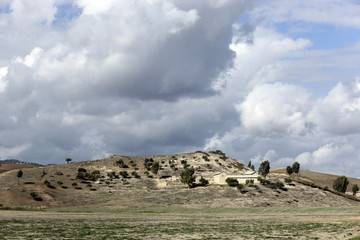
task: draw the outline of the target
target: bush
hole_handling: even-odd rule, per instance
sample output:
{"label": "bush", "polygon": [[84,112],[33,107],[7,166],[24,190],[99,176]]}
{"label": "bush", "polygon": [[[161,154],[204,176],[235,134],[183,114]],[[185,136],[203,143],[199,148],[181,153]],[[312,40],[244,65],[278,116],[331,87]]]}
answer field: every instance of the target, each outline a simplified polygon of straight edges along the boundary
{"label": "bush", "polygon": [[254,180],[252,179],[246,179],[245,185],[246,183],[246,185],[250,185],[254,184]]}
{"label": "bush", "polygon": [[152,173],[157,174],[160,168],[160,166],[159,162],[154,162],[151,167],[151,171]]}
{"label": "bush", "polygon": [[133,177],[137,178],[141,178],[139,174],[135,171],[134,171],[131,173]]}
{"label": "bush", "polygon": [[73,181],[72,186],[74,186],[74,187],[78,185],[75,181],[74,183]]}
{"label": "bush", "polygon": [[82,168],[79,168],[78,171],[78,173],[86,173],[87,172],[86,169]]}
{"label": "bush", "polygon": [[333,185],[333,189],[339,192],[345,193],[347,188],[347,186],[349,183],[348,179],[344,176],[342,176],[338,177],[334,182]]}
{"label": "bush", "polygon": [[186,168],[183,172],[182,171],[180,175],[181,177],[181,182],[188,185],[189,187],[193,186],[194,181],[195,183],[196,177],[194,175],[195,171],[194,168]]}
{"label": "bush", "polygon": [[236,186],[238,190],[242,190],[244,187],[244,185],[243,184],[239,184]]}
{"label": "bush", "polygon": [[120,171],[119,174],[122,178],[128,178],[129,176],[128,172],[126,171]]}
{"label": "bush", "polygon": [[200,185],[203,186],[205,186],[209,184],[209,181],[205,179],[202,177],[201,177],[199,181],[200,181]]}
{"label": "bush", "polygon": [[228,178],[227,177],[226,182],[230,187],[237,187],[239,184],[238,180],[233,178]]}
{"label": "bush", "polygon": [[293,181],[289,178],[285,178],[285,183],[291,183]]}
{"label": "bush", "polygon": [[51,185],[51,184],[47,179],[46,181],[45,179],[44,184],[47,186]]}
{"label": "bush", "polygon": [[144,166],[149,172],[151,168],[153,163],[154,163],[154,161],[151,157],[150,159],[145,159],[144,162]]}
{"label": "bush", "polygon": [[42,201],[43,200],[37,193],[33,192],[31,192],[30,195],[35,201]]}
{"label": "bush", "polygon": [[352,188],[353,195],[355,196],[356,194],[359,190],[359,188],[357,184],[354,184]]}
{"label": "bush", "polygon": [[63,182],[61,181],[57,181],[57,183],[59,186],[63,185]]}

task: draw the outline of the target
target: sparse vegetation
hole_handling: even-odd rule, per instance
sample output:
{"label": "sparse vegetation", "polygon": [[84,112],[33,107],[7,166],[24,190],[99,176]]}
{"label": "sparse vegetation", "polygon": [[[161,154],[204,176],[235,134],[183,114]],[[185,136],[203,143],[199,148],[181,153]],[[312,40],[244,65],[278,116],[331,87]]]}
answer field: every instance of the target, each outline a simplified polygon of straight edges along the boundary
{"label": "sparse vegetation", "polygon": [[144,162],[144,166],[149,172],[151,169],[152,165],[154,162],[155,161],[151,158],[149,159],[145,159]]}
{"label": "sparse vegetation", "polygon": [[122,178],[128,178],[129,176],[128,172],[126,171],[120,171],[119,174]]}

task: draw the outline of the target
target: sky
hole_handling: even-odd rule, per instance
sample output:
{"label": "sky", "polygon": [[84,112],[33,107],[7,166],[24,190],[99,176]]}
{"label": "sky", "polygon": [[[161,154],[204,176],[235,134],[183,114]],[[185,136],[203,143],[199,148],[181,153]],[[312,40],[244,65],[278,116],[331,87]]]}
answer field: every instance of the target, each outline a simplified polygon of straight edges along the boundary
{"label": "sky", "polygon": [[262,161],[269,160],[271,168],[284,167],[298,161],[303,169],[360,177],[360,2],[355,0],[319,0],[313,1],[289,0],[212,0],[204,1],[182,0],[46,0],[0,0],[0,147],[1,159],[16,159],[44,164],[62,164],[69,157],[76,161],[94,160],[115,155],[164,155],[203,150],[207,151],[219,149],[246,165],[251,160],[257,169]]}

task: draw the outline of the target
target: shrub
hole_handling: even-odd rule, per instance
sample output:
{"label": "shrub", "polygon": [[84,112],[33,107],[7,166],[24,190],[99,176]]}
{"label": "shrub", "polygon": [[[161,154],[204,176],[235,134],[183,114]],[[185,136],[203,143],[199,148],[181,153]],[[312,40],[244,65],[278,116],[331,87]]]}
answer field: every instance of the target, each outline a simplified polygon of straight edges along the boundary
{"label": "shrub", "polygon": [[33,192],[31,192],[30,195],[35,201],[42,201],[43,200],[37,193]]}
{"label": "shrub", "polygon": [[160,168],[160,166],[159,162],[154,162],[151,167],[151,171],[152,173],[157,174]]}
{"label": "shrub", "polygon": [[293,168],[289,166],[287,166],[286,169],[287,172],[290,176],[293,172]]}
{"label": "shrub", "polygon": [[285,178],[285,183],[291,183],[293,181],[289,178]]}
{"label": "shrub", "polygon": [[86,169],[82,168],[79,168],[78,171],[78,173],[82,173],[80,172],[85,173],[87,172]]}
{"label": "shrub", "polygon": [[122,178],[128,178],[129,176],[128,172],[126,171],[120,171],[119,173]]}
{"label": "shrub", "polygon": [[200,181],[200,185],[203,186],[205,186],[209,184],[209,181],[205,179],[202,177],[201,177],[199,181]]}
{"label": "shrub", "polygon": [[73,181],[72,186],[74,186],[74,187],[78,185],[75,181],[74,183]]}
{"label": "shrub", "polygon": [[144,162],[144,166],[149,172],[151,168],[153,163],[154,163],[154,161],[151,157],[150,159],[145,159]]}
{"label": "shrub", "polygon": [[45,179],[44,184],[47,186],[51,185],[51,184],[47,179],[46,181]]}
{"label": "shrub", "polygon": [[238,180],[233,178],[228,178],[227,177],[226,182],[230,187],[237,187],[239,184]]}
{"label": "shrub", "polygon": [[57,183],[59,186],[63,185],[63,182],[61,181],[57,181]]}
{"label": "shrub", "polygon": [[333,189],[339,192],[345,193],[346,191],[347,186],[349,183],[348,179],[344,176],[340,176],[334,181],[333,185]]}
{"label": "shrub", "polygon": [[243,184],[239,184],[236,186],[238,190],[242,190],[244,187],[244,185]]}
{"label": "shrub", "polygon": [[194,186],[193,185],[194,181],[195,183],[196,177],[194,175],[195,171],[194,168],[186,168],[183,172],[182,171],[180,175],[181,177],[181,182],[188,185],[188,187]]}
{"label": "shrub", "polygon": [[357,184],[354,184],[352,188],[353,195],[355,196],[356,194],[359,190],[359,188]]}
{"label": "shrub", "polygon": [[245,185],[246,183],[246,185],[250,185],[254,184],[254,180],[252,179],[246,179]]}
{"label": "shrub", "polygon": [[202,158],[206,161],[210,161],[208,157],[205,155],[203,155]]}
{"label": "shrub", "polygon": [[131,173],[133,177],[137,178],[141,178],[139,174],[135,171],[134,171]]}

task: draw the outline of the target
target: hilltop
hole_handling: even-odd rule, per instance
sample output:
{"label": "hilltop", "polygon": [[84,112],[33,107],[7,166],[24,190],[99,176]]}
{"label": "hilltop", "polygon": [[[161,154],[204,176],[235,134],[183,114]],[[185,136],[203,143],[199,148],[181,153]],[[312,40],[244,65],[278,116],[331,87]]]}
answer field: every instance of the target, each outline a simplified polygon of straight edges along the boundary
{"label": "hilltop", "polygon": [[[80,207],[85,208],[107,208],[112,209],[157,206],[214,207],[224,207],[301,206],[358,206],[359,203],[331,193],[297,183],[285,183],[283,174],[273,173],[267,176],[267,180],[274,182],[282,182],[284,186],[277,189],[273,189],[267,186],[250,184],[239,191],[237,188],[216,184],[213,177],[220,172],[231,175],[244,173],[251,170],[234,159],[227,157],[221,152],[215,153],[196,152],[164,156],[146,156],[142,157],[114,156],[99,160],[66,164],[54,166],[44,166],[22,169],[24,175],[17,180],[17,170],[12,170],[0,174],[0,203],[3,207],[18,208]],[[181,174],[185,168],[194,168],[197,184],[201,177],[209,181],[209,185],[190,188],[181,182]],[[150,166],[157,162],[160,166],[157,172]],[[36,194],[42,201],[33,200],[32,193]],[[81,173],[79,178],[79,168]]]}

